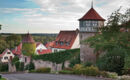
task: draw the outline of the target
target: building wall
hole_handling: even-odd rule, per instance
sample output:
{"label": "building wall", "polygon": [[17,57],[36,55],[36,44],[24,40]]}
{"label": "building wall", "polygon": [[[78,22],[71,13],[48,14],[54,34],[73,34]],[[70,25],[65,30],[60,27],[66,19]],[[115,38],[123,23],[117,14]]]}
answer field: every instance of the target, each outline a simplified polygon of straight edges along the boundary
{"label": "building wall", "polygon": [[95,62],[96,59],[96,55],[94,53],[94,49],[89,47],[89,45],[82,43],[82,41],[90,37],[95,35],[96,33],[80,32],[80,44],[81,42],[80,47],[80,58],[82,62],[91,61],[91,62]]}
{"label": "building wall", "polygon": [[36,47],[36,54],[38,54],[37,50],[39,50],[48,49],[42,44],[40,44],[40,45]]}
{"label": "building wall", "polygon": [[[2,56],[1,61],[2,62],[8,62],[8,61],[10,58],[11,55],[13,59],[14,58],[14,54],[9,50]],[[3,59],[6,57],[8,57],[8,59]],[[10,52],[10,54],[6,54],[9,52]]]}
{"label": "building wall", "polygon": [[80,45],[79,34],[78,34],[71,48],[71,49],[80,48]]}
{"label": "building wall", "polygon": [[57,52],[66,50],[66,49],[54,48],[52,48],[52,52]]}

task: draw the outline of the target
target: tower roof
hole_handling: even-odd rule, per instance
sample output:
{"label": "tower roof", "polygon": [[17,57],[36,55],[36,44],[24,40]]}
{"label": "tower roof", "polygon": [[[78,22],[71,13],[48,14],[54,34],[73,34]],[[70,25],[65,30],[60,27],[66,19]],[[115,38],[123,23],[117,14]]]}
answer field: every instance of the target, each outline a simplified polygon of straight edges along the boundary
{"label": "tower roof", "polygon": [[96,11],[93,7],[83,16],[83,17],[79,19],[79,21],[84,20],[95,20],[104,21],[106,20],[102,18]]}
{"label": "tower roof", "polygon": [[22,41],[24,43],[34,43],[35,42],[30,34],[29,33],[25,35]]}

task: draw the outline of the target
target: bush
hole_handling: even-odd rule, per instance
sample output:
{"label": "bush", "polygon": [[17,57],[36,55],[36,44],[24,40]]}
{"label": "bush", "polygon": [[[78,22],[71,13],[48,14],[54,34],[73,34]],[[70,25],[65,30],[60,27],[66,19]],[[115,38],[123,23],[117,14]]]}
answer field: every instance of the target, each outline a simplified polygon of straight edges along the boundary
{"label": "bush", "polygon": [[130,80],[130,76],[124,75],[122,76],[121,77],[120,75],[119,80]]}
{"label": "bush", "polygon": [[118,78],[118,74],[114,72],[107,72],[107,77],[110,78],[117,79]]}
{"label": "bush", "polygon": [[80,58],[80,54],[77,54],[79,55],[74,58],[75,59],[70,60],[69,68],[70,66],[71,68],[75,66],[76,64],[80,64],[81,63]]}
{"label": "bush", "polygon": [[115,49],[113,50],[108,53],[107,53],[103,56],[98,59],[96,63],[99,69],[105,71],[115,72],[119,74],[122,74],[122,70],[124,66],[124,52],[121,51],[124,51],[119,49]]}
{"label": "bush", "polygon": [[82,70],[83,69],[83,65],[79,64],[76,64],[73,68],[74,74],[82,74],[83,73]]}
{"label": "bush", "polygon": [[99,75],[99,69],[97,67],[91,66],[89,67],[87,67],[83,69],[83,74],[89,76],[95,76]]}
{"label": "bush", "polygon": [[88,61],[84,63],[84,66],[87,67],[88,66],[89,67],[93,65],[93,63],[92,62],[88,62]]}
{"label": "bush", "polygon": [[0,72],[8,72],[8,63],[0,63]]}
{"label": "bush", "polygon": [[2,75],[0,75],[0,80],[2,77]]}
{"label": "bush", "polygon": [[35,69],[34,63],[33,62],[29,62],[31,63],[25,66],[25,70],[29,70],[30,71]]}
{"label": "bush", "polygon": [[59,71],[59,73],[64,74],[73,74],[73,71],[65,70],[61,70],[63,71]]}
{"label": "bush", "polygon": [[17,72],[18,71],[24,71],[24,62],[17,62],[15,64]]}
{"label": "bush", "polygon": [[124,74],[129,74],[130,76],[130,69],[126,69],[121,72]]}
{"label": "bush", "polygon": [[41,73],[50,73],[51,69],[52,68],[40,68],[36,70],[36,72]]}

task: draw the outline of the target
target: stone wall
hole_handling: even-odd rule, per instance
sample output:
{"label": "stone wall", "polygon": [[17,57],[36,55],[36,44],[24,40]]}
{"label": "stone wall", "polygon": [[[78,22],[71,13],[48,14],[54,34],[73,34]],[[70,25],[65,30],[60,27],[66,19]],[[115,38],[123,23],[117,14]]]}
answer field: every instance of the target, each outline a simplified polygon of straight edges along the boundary
{"label": "stone wall", "polygon": [[82,43],[82,41],[90,37],[95,35],[95,33],[89,32],[80,32],[80,43],[81,41],[80,48],[80,58],[82,62],[87,62],[85,61],[94,62],[96,61],[96,55],[94,53],[94,49],[89,47],[89,45],[87,44]]}
{"label": "stone wall", "polygon": [[[39,60],[33,60],[35,67],[35,69],[44,68],[42,67],[47,67],[51,68],[52,71],[58,71],[62,70],[62,64],[58,64],[47,61]],[[69,61],[66,61],[64,65],[65,65],[65,67],[66,69],[69,65]]]}

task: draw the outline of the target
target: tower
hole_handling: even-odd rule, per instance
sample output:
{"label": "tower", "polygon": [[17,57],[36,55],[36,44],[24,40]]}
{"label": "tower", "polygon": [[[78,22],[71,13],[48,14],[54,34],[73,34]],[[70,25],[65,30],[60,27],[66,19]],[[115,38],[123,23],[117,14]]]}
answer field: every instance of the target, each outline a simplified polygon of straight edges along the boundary
{"label": "tower", "polygon": [[[79,20],[80,36],[80,42],[90,37],[95,35],[98,31],[97,32],[97,28],[104,26],[104,21],[106,20],[102,18],[96,11],[93,7],[93,3],[92,1],[91,9],[81,18]],[[94,62],[96,61],[96,55],[94,53],[94,49],[89,47],[89,45],[82,43],[80,45],[80,58],[82,62],[87,62],[85,61]]]}

